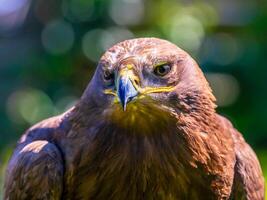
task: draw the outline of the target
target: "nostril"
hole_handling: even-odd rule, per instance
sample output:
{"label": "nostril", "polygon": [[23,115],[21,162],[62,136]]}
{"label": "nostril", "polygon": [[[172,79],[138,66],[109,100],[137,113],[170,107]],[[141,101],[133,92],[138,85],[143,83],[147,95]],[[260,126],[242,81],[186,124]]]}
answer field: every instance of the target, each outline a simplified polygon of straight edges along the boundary
{"label": "nostril", "polygon": [[140,83],[136,80],[134,80],[135,84],[138,85]]}

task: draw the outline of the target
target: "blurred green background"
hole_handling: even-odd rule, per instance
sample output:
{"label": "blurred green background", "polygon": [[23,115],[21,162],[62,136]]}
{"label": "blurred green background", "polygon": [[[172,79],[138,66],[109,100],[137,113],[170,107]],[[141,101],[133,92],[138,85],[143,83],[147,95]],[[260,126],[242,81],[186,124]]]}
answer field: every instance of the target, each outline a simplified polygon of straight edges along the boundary
{"label": "blurred green background", "polygon": [[7,161],[16,142],[26,128],[42,119],[61,113],[75,103],[82,93],[90,79],[100,56],[107,48],[119,41],[130,38],[139,37],[160,37],[171,41],[187,51],[197,60],[209,81],[218,100],[218,112],[230,119],[237,129],[241,131],[248,142],[257,152],[266,176],[267,176],[267,60],[267,1],[243,0],[197,1],[159,0],[64,0],[0,0],[0,137],[0,199],[1,199],[4,170]]}

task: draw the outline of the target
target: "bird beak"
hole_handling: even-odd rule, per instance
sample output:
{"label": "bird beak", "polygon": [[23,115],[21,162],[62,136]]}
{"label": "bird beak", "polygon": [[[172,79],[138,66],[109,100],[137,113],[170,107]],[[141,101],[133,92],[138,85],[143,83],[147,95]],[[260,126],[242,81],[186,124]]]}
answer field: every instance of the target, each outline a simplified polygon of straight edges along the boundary
{"label": "bird beak", "polygon": [[117,89],[117,94],[124,111],[126,110],[127,103],[131,101],[132,99],[138,95],[138,92],[135,87],[133,83],[133,79],[132,76],[133,74],[131,70],[123,70],[123,71],[119,73],[116,83]]}

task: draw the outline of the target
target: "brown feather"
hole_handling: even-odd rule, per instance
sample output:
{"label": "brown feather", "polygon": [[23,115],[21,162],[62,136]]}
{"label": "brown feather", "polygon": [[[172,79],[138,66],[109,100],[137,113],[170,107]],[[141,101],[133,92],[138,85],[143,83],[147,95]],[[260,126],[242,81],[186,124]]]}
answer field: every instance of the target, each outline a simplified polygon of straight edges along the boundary
{"label": "brown feather", "polygon": [[[166,200],[179,199],[247,199],[264,200],[264,186],[262,173],[257,159],[254,153],[242,137],[227,120],[217,115],[215,111],[215,99],[203,74],[194,60],[185,52],[169,42],[154,38],[141,38],[122,42],[109,49],[101,58],[94,77],[76,106],[60,116],[43,121],[27,131],[20,141],[12,157],[9,165],[6,179],[5,194],[5,199],[22,199],[28,197],[38,198],[41,194],[43,199],[74,199],[112,199],[116,200],[133,199],[162,199]],[[102,93],[104,88],[101,74],[106,70],[119,70],[125,59],[133,64],[141,81],[140,86],[144,88],[147,84],[158,85],[176,86],[173,92],[153,94],[129,104],[125,113],[118,103],[113,103],[113,99]],[[151,67],[160,60],[167,60],[172,63],[173,69],[163,80],[151,75]],[[48,148],[39,148],[45,143]],[[25,147],[28,153],[21,151]],[[13,193],[15,198],[9,198]],[[34,154],[37,148],[38,152]]]}

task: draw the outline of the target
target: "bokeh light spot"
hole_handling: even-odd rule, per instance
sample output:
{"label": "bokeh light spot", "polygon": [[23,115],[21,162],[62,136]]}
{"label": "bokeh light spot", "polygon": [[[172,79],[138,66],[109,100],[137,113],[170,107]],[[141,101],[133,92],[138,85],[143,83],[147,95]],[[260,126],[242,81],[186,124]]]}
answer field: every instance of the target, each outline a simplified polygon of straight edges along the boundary
{"label": "bokeh light spot", "polygon": [[203,26],[199,20],[194,17],[190,15],[184,14],[180,15],[179,13],[172,18],[172,22],[171,23],[170,28],[166,33],[171,41],[173,42],[182,48],[190,52],[191,53],[195,53],[199,48],[203,39],[204,35],[205,35]]}
{"label": "bokeh light spot", "polygon": [[55,54],[61,54],[65,53],[70,50],[73,45],[74,41],[74,32],[72,26],[68,23],[64,21],[60,20],[57,20],[50,22],[44,29],[42,33],[42,42],[44,47],[48,53]]}
{"label": "bokeh light spot", "polygon": [[109,12],[110,16],[113,20],[113,21],[119,25],[136,25],[142,22],[142,20],[144,16],[144,2],[141,0],[112,0],[112,4],[111,4]]}
{"label": "bokeh light spot", "polygon": [[192,14],[192,16],[193,16],[199,20],[200,20],[202,24],[206,27],[212,27],[217,25],[218,23],[219,17],[217,13],[215,7],[210,4],[206,2],[198,2],[198,3],[193,6],[192,6],[188,8],[188,12]]}
{"label": "bokeh light spot", "polygon": [[72,96],[65,96],[63,97],[57,101],[55,105],[56,107],[57,112],[58,114],[62,113],[66,111],[76,104],[78,100],[78,97]]}
{"label": "bokeh light spot", "polygon": [[95,62],[97,62],[102,54],[110,47],[118,42],[122,41],[126,39],[129,39],[134,37],[133,33],[127,29],[119,27],[111,27],[105,30],[103,29],[95,29],[90,31],[85,34],[82,40],[82,49],[85,56],[89,59]]}
{"label": "bokeh light spot", "polygon": [[30,5],[31,1],[29,0],[0,0],[0,32],[2,32],[6,34],[8,32],[10,33],[12,30],[22,25],[27,15]]}
{"label": "bokeh light spot", "polygon": [[19,9],[23,7],[28,0],[0,0],[0,15],[3,15],[8,14],[14,12]]}
{"label": "bokeh light spot", "polygon": [[134,34],[130,31],[127,29],[119,27],[111,27],[106,30],[110,35],[108,36],[110,37],[102,37],[101,40],[101,46],[106,50],[115,44],[124,40],[134,38]]}
{"label": "bokeh light spot", "polygon": [[206,74],[205,74],[208,81],[209,82],[215,96],[217,100],[217,105],[223,107],[225,107],[231,105],[237,101],[240,91],[239,83],[238,82],[236,78],[229,74],[215,73],[208,73]]}
{"label": "bokeh light spot", "polygon": [[55,114],[55,109],[51,100],[43,91],[35,89],[24,89],[15,92],[8,98],[7,105],[7,112],[10,119],[16,123],[24,123],[26,122],[30,124],[33,124],[43,119],[47,118]]}
{"label": "bokeh light spot", "polygon": [[100,39],[101,41],[101,37],[105,37],[110,38],[111,36],[108,32],[102,29],[95,29],[90,31],[85,34],[82,40],[82,49],[85,56],[89,59],[96,62],[100,59],[99,58],[104,51],[105,50],[101,44]]}

